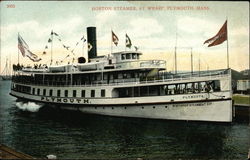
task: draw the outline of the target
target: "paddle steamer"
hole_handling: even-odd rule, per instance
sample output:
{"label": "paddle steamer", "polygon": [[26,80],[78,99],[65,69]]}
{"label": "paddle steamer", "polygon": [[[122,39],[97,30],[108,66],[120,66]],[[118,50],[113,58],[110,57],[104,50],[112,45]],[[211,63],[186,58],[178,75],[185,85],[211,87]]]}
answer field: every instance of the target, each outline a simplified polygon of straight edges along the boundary
{"label": "paddle steamer", "polygon": [[78,63],[58,66],[52,66],[41,68],[24,68],[14,73],[11,86],[11,95],[24,100],[48,104],[52,106],[64,109],[80,111],[85,113],[115,116],[160,119],[202,121],[227,122],[232,122],[233,113],[232,106],[231,73],[230,69],[177,74],[172,74],[166,71],[166,61],[162,60],[141,60],[142,53],[138,51],[125,51],[112,53],[108,56],[97,56],[96,43],[96,27],[87,27],[88,43],[92,45],[92,49],[88,53],[88,60],[82,57],[78,58]]}

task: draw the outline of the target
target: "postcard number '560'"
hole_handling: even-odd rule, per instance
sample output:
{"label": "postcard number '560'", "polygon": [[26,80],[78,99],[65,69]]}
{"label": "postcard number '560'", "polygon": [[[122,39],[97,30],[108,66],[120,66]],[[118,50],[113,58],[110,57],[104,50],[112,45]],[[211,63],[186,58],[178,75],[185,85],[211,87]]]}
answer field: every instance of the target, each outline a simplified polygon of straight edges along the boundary
{"label": "postcard number '560'", "polygon": [[15,4],[7,4],[6,7],[9,8],[15,8]]}

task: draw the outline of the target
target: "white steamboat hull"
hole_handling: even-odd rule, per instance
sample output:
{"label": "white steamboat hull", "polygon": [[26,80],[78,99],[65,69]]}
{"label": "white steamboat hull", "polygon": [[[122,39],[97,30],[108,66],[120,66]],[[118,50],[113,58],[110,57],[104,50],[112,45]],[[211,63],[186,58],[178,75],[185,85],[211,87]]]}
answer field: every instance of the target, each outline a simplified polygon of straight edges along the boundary
{"label": "white steamboat hull", "polygon": [[77,110],[85,113],[105,115],[113,116],[126,117],[148,118],[153,119],[164,119],[175,120],[198,121],[202,121],[225,122],[232,122],[232,100],[224,100],[222,101],[215,101],[187,103],[181,103],[173,104],[169,103],[165,104],[135,105],[124,105],[104,106],[106,105],[100,106],[89,106],[79,107],[70,105],[66,106],[61,106],[62,109]]}
{"label": "white steamboat hull", "polygon": [[[169,96],[153,97],[141,97],[139,102],[134,100],[138,98],[122,98],[100,99],[90,99],[54,98],[50,97],[34,96],[20,93],[12,91],[12,95],[18,98],[39,102],[51,104],[62,109],[75,110],[91,114],[107,115],[111,116],[144,118],[159,119],[179,120],[194,121],[202,121],[225,122],[232,122],[232,102],[231,98],[223,99],[224,98],[216,99],[211,94],[210,98],[206,98],[209,94],[199,94],[188,97],[196,97],[193,99],[184,100],[180,98],[187,97],[182,95],[174,96],[177,101],[170,101],[174,97]],[[225,91],[224,95],[228,95],[230,93]],[[199,98],[203,96],[203,99]]]}

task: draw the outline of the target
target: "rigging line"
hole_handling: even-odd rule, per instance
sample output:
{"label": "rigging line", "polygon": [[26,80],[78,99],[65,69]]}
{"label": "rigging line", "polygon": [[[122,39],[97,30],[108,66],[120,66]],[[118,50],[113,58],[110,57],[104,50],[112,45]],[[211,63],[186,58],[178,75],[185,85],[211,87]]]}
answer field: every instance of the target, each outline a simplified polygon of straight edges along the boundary
{"label": "rigging line", "polygon": [[217,95],[213,93],[208,92],[208,94],[211,94],[217,97],[222,97],[220,98],[225,97],[224,95],[223,97],[221,93],[221,95]]}

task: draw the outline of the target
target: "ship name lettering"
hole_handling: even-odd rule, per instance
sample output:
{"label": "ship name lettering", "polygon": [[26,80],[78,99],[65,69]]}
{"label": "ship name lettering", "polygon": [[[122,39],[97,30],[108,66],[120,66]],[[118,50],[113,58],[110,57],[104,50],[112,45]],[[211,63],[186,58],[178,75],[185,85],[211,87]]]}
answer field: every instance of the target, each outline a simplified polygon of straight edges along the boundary
{"label": "ship name lettering", "polygon": [[55,100],[55,97],[51,97],[52,102],[56,101]]}
{"label": "ship name lettering", "polygon": [[187,99],[200,98],[204,98],[204,95],[190,95],[188,96],[183,96],[183,99]]}
{"label": "ship name lettering", "polygon": [[77,98],[77,99],[72,98],[68,99],[66,98],[62,98],[48,97],[41,97],[42,102],[43,101],[54,102],[58,102],[69,103],[67,102],[74,103],[74,102],[81,103],[81,102],[84,103],[90,103],[89,100],[90,99],[81,99]]}
{"label": "ship name lettering", "polygon": [[89,103],[89,100],[88,99],[84,99],[84,102],[82,103]]}
{"label": "ship name lettering", "polygon": [[77,102],[80,103],[81,99],[76,99]]}

